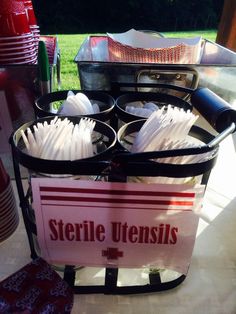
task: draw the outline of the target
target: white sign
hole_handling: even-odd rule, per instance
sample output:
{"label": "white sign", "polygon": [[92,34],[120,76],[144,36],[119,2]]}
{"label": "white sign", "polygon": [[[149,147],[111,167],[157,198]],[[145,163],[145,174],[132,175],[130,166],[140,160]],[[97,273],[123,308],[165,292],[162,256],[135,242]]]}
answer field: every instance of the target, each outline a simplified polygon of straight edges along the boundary
{"label": "white sign", "polygon": [[191,258],[199,219],[195,212],[200,209],[205,186],[198,186],[157,184],[124,183],[104,182],[76,180],[65,178],[32,178],[32,188],[39,244],[43,258],[52,263],[102,267],[136,268],[147,267],[167,268],[183,273],[187,273]]}

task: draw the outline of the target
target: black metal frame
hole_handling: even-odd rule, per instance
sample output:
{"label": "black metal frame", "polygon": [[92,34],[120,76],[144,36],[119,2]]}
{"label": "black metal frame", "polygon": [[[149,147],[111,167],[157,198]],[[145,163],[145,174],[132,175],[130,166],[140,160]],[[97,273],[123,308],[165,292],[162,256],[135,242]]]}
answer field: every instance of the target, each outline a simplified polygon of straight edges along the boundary
{"label": "black metal frame", "polygon": [[[91,100],[97,101],[100,108],[100,113],[85,116],[102,121],[107,121],[114,116],[115,101],[113,97],[107,93],[100,91],[90,91],[72,90],[75,94],[81,92],[82,92]],[[46,94],[36,99],[34,104],[35,116],[39,118],[43,117],[52,116],[56,116],[57,114],[50,111],[52,103],[59,101],[64,101],[67,97],[69,90],[64,90],[62,91],[58,91]]]}
{"label": "black metal frame", "polygon": [[[61,174],[86,175],[107,176],[109,181],[126,182],[126,176],[146,176],[189,177],[203,174],[202,183],[207,184],[210,172],[216,161],[219,142],[223,140],[228,135],[235,131],[235,118],[233,117],[229,124],[228,119],[226,122],[225,130],[215,137],[206,131],[198,127],[194,126],[191,130],[191,135],[198,138],[205,143],[201,147],[184,149],[139,153],[133,154],[124,149],[121,144],[122,137],[139,129],[145,120],[141,120],[125,125],[117,134],[118,141],[114,143],[113,132],[111,128],[107,129],[105,135],[109,138],[108,149],[103,153],[89,159],[71,161],[43,160],[27,155],[23,150],[20,131],[33,126],[32,122],[24,125],[12,134],[10,141],[12,149],[12,153],[15,176],[22,212],[31,252],[31,258],[36,258],[38,254],[35,247],[34,238],[37,234],[37,229],[35,223],[32,219],[31,196],[30,187],[25,194],[22,182],[20,165],[36,173]],[[184,281],[186,275],[182,274],[176,279],[166,282],[162,282],[159,273],[150,275],[150,284],[144,285],[122,286],[117,286],[118,272],[118,268],[106,268],[104,281],[104,285],[75,286],[75,280],[76,268],[72,265],[66,265],[64,269],[64,278],[73,288],[75,293],[93,293],[116,294],[146,293],[171,289],[177,286]],[[200,154],[205,152],[212,152],[212,158],[202,163],[182,165],[166,164],[154,161],[152,159],[174,156]],[[104,123],[98,121],[98,128],[101,133],[104,131]],[[80,118],[78,117],[69,117],[75,124]],[[41,119],[44,121],[52,118]]]}

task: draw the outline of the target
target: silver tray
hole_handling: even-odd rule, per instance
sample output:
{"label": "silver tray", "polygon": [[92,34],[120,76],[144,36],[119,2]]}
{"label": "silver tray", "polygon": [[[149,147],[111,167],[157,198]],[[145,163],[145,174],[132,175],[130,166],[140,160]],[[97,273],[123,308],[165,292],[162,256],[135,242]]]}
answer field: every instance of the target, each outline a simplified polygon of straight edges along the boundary
{"label": "silver tray", "polygon": [[236,74],[236,53],[213,42],[203,39],[200,64],[169,64],[141,63],[109,62],[109,56],[106,36],[88,36],[79,49],[74,61],[77,65],[81,88],[87,90],[104,90],[111,91],[113,87],[114,83],[155,83],[159,84],[165,83],[193,88],[193,89],[200,86],[209,88],[227,101],[232,104],[236,101],[236,92],[234,83]]}

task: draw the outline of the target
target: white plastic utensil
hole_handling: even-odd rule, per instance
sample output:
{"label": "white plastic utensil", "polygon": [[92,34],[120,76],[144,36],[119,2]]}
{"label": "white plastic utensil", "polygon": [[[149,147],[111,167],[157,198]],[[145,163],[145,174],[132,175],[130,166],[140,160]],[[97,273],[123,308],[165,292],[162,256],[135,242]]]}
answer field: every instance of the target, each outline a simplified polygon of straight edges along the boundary
{"label": "white plastic utensil", "polygon": [[76,100],[78,100],[83,104],[85,108],[86,114],[92,114],[94,113],[92,104],[91,103],[87,96],[85,94],[78,92],[75,96]]}
{"label": "white plastic utensil", "polygon": [[91,157],[94,153],[93,150],[92,135],[96,122],[88,118],[81,118],[79,124],[74,124],[67,118],[63,119],[55,118],[48,123],[47,121],[33,126],[34,134],[29,127],[26,133],[26,135],[22,129],[21,135],[29,154],[35,157],[54,160],[72,160]]}
{"label": "white plastic utensil", "polygon": [[61,115],[71,115],[71,116],[75,115],[79,115],[94,114],[94,109],[97,111],[99,108],[93,106],[90,101],[88,97],[83,93],[79,92],[75,94],[71,91],[70,90],[67,94],[67,98],[63,102],[57,113]]}

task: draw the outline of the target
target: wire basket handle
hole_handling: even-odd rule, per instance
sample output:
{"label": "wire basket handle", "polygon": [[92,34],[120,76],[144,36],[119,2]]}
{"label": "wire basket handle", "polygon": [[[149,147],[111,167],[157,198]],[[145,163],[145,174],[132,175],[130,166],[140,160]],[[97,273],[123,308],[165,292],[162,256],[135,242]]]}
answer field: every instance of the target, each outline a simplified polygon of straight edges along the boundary
{"label": "wire basket handle", "polygon": [[[230,127],[233,123],[236,124],[236,111],[224,100],[213,92],[207,88],[198,88],[192,92],[191,96],[191,100],[193,107],[197,109],[200,114],[204,117],[217,132],[223,132],[226,128]],[[232,132],[235,132],[235,127],[234,129]]]}

